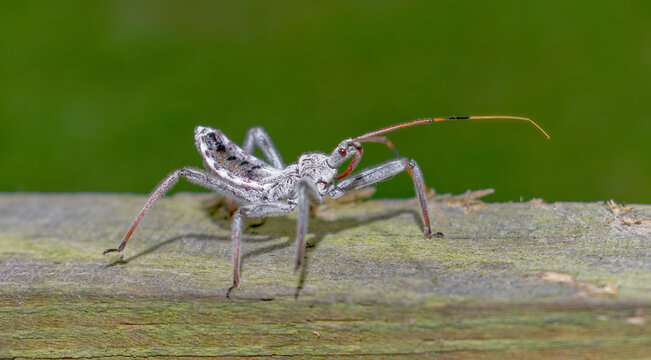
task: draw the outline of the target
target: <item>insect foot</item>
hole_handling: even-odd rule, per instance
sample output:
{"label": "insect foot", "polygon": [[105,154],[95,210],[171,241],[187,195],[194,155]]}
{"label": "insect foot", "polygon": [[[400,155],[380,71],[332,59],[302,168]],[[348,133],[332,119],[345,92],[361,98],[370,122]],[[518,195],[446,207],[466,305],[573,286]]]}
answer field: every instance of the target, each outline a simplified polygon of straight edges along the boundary
{"label": "insect foot", "polygon": [[110,252],[120,252],[124,249],[119,248],[121,249],[115,248],[110,248],[108,249],[107,249],[103,251],[103,255],[104,255]]}
{"label": "insect foot", "polygon": [[437,238],[443,238],[446,236],[441,232],[437,232],[432,234],[431,230],[429,227],[425,227],[424,230],[424,236],[426,239]]}

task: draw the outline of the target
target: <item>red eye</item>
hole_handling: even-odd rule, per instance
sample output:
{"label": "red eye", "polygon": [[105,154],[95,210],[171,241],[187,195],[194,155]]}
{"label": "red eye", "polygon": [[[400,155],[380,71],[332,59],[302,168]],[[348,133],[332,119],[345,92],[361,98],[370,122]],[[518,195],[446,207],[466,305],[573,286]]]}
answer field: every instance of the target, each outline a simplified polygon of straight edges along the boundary
{"label": "red eye", "polygon": [[345,157],[347,154],[347,152],[345,148],[340,148],[339,147],[338,152],[340,155],[340,156]]}

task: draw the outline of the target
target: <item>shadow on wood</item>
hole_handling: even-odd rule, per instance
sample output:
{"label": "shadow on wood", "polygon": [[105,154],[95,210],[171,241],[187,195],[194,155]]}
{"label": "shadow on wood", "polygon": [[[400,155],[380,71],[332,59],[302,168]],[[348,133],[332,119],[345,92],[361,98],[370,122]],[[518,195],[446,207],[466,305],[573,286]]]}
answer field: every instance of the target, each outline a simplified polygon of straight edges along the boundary
{"label": "shadow on wood", "polygon": [[651,333],[647,318],[651,302],[650,206],[643,205],[622,206],[614,203],[547,203],[537,200],[524,203],[482,203],[470,195],[434,197],[431,215],[436,230],[446,233],[446,239],[423,240],[414,200],[374,200],[363,202],[331,203],[317,210],[310,224],[307,273],[293,273],[295,218],[271,218],[248,227],[244,237],[243,284],[230,301],[223,296],[231,281],[229,221],[213,217],[200,205],[213,195],[184,193],[162,199],[143,222],[125,251],[125,260],[115,267],[116,256],[101,256],[102,250],[117,244],[144,198],[140,196],[108,194],[0,194],[0,357],[53,358],[69,357],[280,356],[339,356],[343,358],[417,358],[443,356],[447,358],[558,357],[645,357],[651,349]]}

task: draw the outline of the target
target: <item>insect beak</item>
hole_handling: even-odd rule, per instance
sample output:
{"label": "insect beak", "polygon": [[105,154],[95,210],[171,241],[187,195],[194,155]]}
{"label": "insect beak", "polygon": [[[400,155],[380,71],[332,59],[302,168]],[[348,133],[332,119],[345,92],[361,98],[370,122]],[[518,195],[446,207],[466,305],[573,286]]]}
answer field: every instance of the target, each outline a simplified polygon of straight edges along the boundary
{"label": "insect beak", "polygon": [[363,149],[360,143],[351,141],[347,144],[349,149],[347,158],[353,155],[353,158],[346,170],[342,173],[337,176],[337,179],[340,180],[347,176],[356,168],[360,161],[363,153]]}

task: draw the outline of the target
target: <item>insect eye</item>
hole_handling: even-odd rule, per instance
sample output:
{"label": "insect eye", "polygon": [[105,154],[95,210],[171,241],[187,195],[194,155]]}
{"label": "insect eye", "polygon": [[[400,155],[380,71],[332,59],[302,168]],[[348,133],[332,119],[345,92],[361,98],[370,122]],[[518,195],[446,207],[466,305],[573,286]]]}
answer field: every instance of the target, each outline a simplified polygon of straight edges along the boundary
{"label": "insect eye", "polygon": [[347,152],[345,148],[340,148],[339,147],[338,152],[340,155],[340,156],[345,157],[347,154]]}

